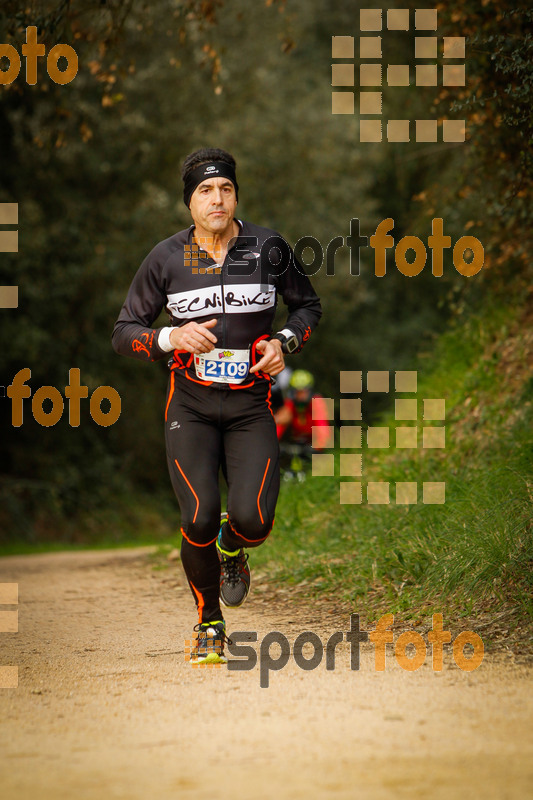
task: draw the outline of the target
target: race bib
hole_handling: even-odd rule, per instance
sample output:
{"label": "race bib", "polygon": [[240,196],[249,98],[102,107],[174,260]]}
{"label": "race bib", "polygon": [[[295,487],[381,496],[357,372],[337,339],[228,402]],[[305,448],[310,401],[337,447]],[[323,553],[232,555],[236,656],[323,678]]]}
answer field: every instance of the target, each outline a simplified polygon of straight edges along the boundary
{"label": "race bib", "polygon": [[250,353],[249,349],[241,350],[220,349],[216,348],[206,354],[195,355],[194,360],[196,374],[201,380],[232,384],[240,384],[248,377]]}

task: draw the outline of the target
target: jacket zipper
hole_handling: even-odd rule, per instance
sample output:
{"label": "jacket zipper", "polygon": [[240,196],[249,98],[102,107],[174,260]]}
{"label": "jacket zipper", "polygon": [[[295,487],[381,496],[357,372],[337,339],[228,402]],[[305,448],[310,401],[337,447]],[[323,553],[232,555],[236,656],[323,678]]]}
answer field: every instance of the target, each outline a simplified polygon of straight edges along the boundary
{"label": "jacket zipper", "polygon": [[223,271],[226,258],[223,262],[220,266],[220,280],[222,303],[222,348],[225,349],[226,345],[226,314],[225,305],[224,288]]}

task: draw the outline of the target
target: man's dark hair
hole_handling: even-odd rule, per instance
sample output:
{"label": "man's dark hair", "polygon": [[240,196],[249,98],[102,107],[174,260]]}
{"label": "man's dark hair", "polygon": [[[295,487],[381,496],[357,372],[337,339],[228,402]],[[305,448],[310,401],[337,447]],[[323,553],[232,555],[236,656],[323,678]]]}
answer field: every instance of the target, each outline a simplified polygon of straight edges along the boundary
{"label": "man's dark hair", "polygon": [[236,168],[236,162],[232,155],[226,151],[218,148],[201,148],[188,155],[183,161],[181,173],[183,181],[191,170],[202,164],[217,161],[225,163],[231,166],[234,171]]}

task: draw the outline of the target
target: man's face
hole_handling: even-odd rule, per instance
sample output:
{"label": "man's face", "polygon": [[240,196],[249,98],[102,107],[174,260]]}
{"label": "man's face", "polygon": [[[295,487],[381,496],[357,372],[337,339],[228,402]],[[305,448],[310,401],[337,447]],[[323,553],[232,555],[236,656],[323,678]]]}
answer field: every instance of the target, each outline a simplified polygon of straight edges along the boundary
{"label": "man's face", "polygon": [[234,185],[229,179],[222,177],[215,177],[206,179],[197,186],[191,197],[190,206],[191,214],[196,227],[210,234],[223,234],[232,224],[235,209],[237,204]]}

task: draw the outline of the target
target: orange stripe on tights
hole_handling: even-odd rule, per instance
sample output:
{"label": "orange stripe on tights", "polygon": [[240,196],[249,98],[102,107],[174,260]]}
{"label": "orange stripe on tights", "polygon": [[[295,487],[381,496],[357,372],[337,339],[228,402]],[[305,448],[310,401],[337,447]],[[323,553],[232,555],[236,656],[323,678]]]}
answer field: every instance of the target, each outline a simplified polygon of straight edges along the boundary
{"label": "orange stripe on tights", "polygon": [[264,524],[264,520],[261,512],[260,505],[260,496],[262,492],[266,477],[271,459],[269,458],[267,462],[266,468],[258,495],[257,500],[257,505],[261,522],[263,524]]}
{"label": "orange stripe on tights", "polygon": [[193,519],[193,524],[196,520],[199,507],[199,501],[198,497],[178,462],[175,458],[175,462],[180,472],[187,484],[196,500],[197,505]]}
{"label": "orange stripe on tights", "polygon": [[198,606],[199,622],[202,623],[202,613],[205,603],[202,595],[196,588],[190,580],[189,582],[192,588],[197,599]]}

